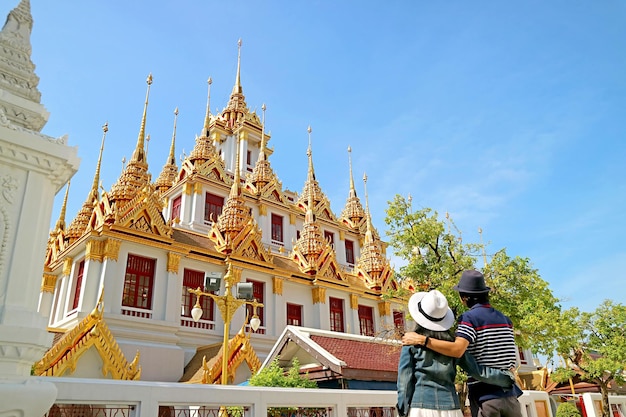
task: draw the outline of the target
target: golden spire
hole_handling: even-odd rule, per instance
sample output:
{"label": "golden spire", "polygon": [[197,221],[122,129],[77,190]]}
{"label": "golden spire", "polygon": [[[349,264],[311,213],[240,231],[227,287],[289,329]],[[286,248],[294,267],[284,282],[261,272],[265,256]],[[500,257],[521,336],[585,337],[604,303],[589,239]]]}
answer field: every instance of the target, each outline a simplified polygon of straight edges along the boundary
{"label": "golden spire", "polygon": [[241,196],[240,183],[240,149],[241,135],[237,135],[237,143],[236,162],[233,184],[229,195],[226,201],[222,212],[217,220],[216,226],[226,242],[224,253],[228,254],[233,251],[232,242],[243,229],[247,223],[251,220],[251,213],[248,207],[246,207],[244,198]]}
{"label": "golden spire", "polygon": [[365,173],[363,179],[364,183],[366,206],[366,231],[363,248],[362,248],[360,257],[357,264],[360,269],[366,272],[374,280],[378,279],[384,269],[385,269],[386,259],[383,257],[381,247],[378,241],[374,236],[374,229],[371,221],[371,217],[368,200],[367,189],[367,176]]}
{"label": "golden spire", "polygon": [[266,141],[264,132],[265,124],[265,115],[266,107],[264,103],[261,108],[263,112],[261,141],[258,159],[256,163],[250,178],[251,182],[255,185],[258,194],[261,190],[261,189],[274,178],[274,174],[266,155]]}
{"label": "golden spire", "polygon": [[64,198],[60,212],[59,217],[59,218],[56,223],[55,226],[54,232],[57,232],[65,230],[65,224],[66,210],[70,185],[71,181],[68,181]]}
{"label": "golden spire", "polygon": [[208,87],[207,104],[202,134],[196,137],[196,142],[192,150],[189,155],[189,161],[196,167],[209,160],[217,158],[218,156],[217,152],[209,136],[210,126],[210,90],[212,82],[212,78],[210,76],[207,81]]}
{"label": "golden spire", "polygon": [[238,94],[242,94],[243,93],[241,83],[240,73],[241,63],[241,50],[242,42],[240,38],[238,41],[238,52],[237,69],[235,85],[234,86],[231,94],[233,95]]}
{"label": "golden spire", "polygon": [[241,50],[242,42],[240,38],[238,41],[238,58],[236,79],[235,84],[232,90],[229,102],[222,113],[222,115],[226,121],[227,125],[232,130],[240,120],[248,111],[247,106],[245,102],[245,98],[241,84],[240,71],[241,73]]}
{"label": "golden spire", "polygon": [[341,217],[345,219],[349,219],[353,224],[353,226],[357,226],[360,221],[365,217],[365,213],[363,209],[362,205],[357,195],[354,184],[352,168],[351,152],[351,148],[349,145],[348,149],[349,159],[349,164],[350,186],[349,195],[344,209],[342,213]]}
{"label": "golden spire", "polygon": [[[323,240],[322,234],[314,213],[314,187],[305,185],[305,189],[303,193],[308,193],[302,196],[307,200],[307,208],[302,231],[300,237],[296,242],[295,247],[295,251],[302,255],[306,259],[308,266],[305,270],[306,273],[313,275],[317,272],[317,260],[320,254],[324,251],[324,246],[328,243]],[[309,157],[309,179],[314,177],[312,170],[310,136],[311,130],[310,125],[307,130],[309,133],[309,147],[307,153]]]}
{"label": "golden spire", "polygon": [[307,179],[304,186],[303,191],[298,200],[299,204],[305,203],[308,207],[308,198],[312,198],[313,202],[312,206],[314,211],[317,204],[325,198],[316,179],[314,169],[312,157],[311,135],[312,131],[311,126],[308,126],[307,130],[309,143],[307,151],[308,161],[308,168]]}
{"label": "golden spire", "polygon": [[72,222],[70,224],[67,230],[66,236],[70,243],[81,237],[87,228],[94,208],[98,201],[99,197],[98,189],[100,181],[100,172],[104,146],[106,135],[108,131],[108,122],[102,126],[103,133],[100,150],[93,181],[92,183],[92,187],[83,205]]}
{"label": "golden spire", "polygon": [[208,87],[207,102],[205,118],[204,123],[202,136],[210,137],[209,136],[210,116],[210,91],[212,82],[212,78],[210,76],[207,81]]}
{"label": "golden spire", "polygon": [[146,162],[145,149],[144,150],[145,133],[145,129],[147,114],[147,110],[149,97],[150,87],[153,81],[152,74],[149,74],[146,82],[148,86],[147,89],[142,119],[136,147],[136,148],[132,156],[131,161]]}
{"label": "golden spire", "polygon": [[162,193],[168,190],[175,182],[178,169],[176,164],[175,149],[176,130],[177,122],[177,117],[179,113],[177,106],[174,112],[174,123],[173,132],[170,149],[167,161],[155,183],[157,190]]}
{"label": "golden spire", "polygon": [[141,125],[136,147],[130,160],[126,166],[116,184],[112,186],[109,196],[111,201],[128,201],[135,197],[136,192],[144,187],[150,181],[150,177],[147,172],[148,170],[144,146],[145,138],[145,128],[150,87],[152,83],[152,75],[150,74],[147,79],[148,84]]}

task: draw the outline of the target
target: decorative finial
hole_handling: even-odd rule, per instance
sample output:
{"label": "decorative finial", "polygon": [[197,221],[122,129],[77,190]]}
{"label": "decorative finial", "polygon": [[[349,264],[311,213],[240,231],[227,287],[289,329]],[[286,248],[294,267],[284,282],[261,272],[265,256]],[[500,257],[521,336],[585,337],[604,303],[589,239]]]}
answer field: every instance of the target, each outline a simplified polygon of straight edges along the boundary
{"label": "decorative finial", "polygon": [[124,156],[121,161],[122,163],[122,172],[124,171],[126,164],[126,160],[125,156]]}
{"label": "decorative finial", "polygon": [[261,146],[260,151],[259,160],[264,159],[265,153],[265,149],[266,145],[264,132],[265,124],[265,118],[266,106],[264,102],[261,107],[263,115],[262,116],[262,131]]}
{"label": "decorative finial", "polygon": [[206,111],[203,129],[203,133],[207,138],[209,135],[210,113],[210,91],[212,82],[212,78],[210,76],[207,81],[208,87],[207,102]]}

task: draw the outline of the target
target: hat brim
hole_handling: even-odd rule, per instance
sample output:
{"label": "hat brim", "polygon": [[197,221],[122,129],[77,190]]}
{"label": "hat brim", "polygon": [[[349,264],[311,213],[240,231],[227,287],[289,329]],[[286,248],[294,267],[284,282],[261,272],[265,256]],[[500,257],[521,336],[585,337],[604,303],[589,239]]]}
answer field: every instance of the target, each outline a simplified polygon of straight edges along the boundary
{"label": "hat brim", "polygon": [[408,307],[410,314],[415,322],[424,328],[435,331],[446,331],[450,329],[455,322],[454,312],[448,307],[446,314],[441,321],[434,322],[426,318],[419,310],[418,304],[427,293],[428,292],[420,292],[412,295],[409,300]]}
{"label": "hat brim", "polygon": [[456,285],[452,288],[456,291],[461,293],[474,294],[481,294],[490,292],[491,288],[489,287],[485,287],[485,289],[479,290],[470,290],[461,288],[457,285]]}

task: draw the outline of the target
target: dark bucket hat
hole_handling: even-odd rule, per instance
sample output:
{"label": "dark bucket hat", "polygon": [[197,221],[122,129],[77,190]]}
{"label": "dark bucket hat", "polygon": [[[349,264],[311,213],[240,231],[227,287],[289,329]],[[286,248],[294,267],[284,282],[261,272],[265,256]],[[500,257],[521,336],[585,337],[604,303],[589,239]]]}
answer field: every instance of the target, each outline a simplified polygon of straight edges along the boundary
{"label": "dark bucket hat", "polygon": [[490,291],[490,287],[486,286],[485,281],[483,274],[478,271],[474,270],[465,270],[462,275],[458,284],[452,288],[457,291],[462,293],[475,294],[486,293]]}

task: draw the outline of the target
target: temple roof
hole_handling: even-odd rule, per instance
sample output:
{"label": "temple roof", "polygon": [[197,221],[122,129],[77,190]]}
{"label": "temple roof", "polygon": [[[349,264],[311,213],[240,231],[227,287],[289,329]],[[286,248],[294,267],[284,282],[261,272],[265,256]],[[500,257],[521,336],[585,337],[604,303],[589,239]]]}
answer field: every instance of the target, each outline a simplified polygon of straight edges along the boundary
{"label": "temple roof", "polygon": [[274,359],[278,359],[280,367],[288,367],[293,359],[297,356],[303,372],[308,370],[310,379],[350,379],[388,381],[397,381],[397,365],[400,355],[401,345],[398,340],[382,339],[373,337],[288,325],[281,335],[263,363],[263,367],[269,365]]}
{"label": "temple roof", "polygon": [[44,376],[62,376],[68,373],[72,374],[75,370],[80,357],[88,350],[95,349],[102,361],[102,374],[104,378],[108,376],[112,379],[125,380],[139,380],[141,375],[141,368],[139,364],[139,351],[131,363],[127,361],[104,320],[104,307],[101,294],[100,299],[94,310],[75,327],[66,333],[55,343],[35,366],[34,371],[35,375]]}
{"label": "temple roof", "polygon": [[[221,384],[223,348],[221,344],[198,348],[196,354],[185,368],[184,376],[178,381],[195,384]],[[234,381],[237,369],[245,363],[252,374],[256,373],[261,367],[261,363],[250,342],[250,335],[245,334],[245,324],[236,335],[229,339],[228,344],[228,381]]]}

